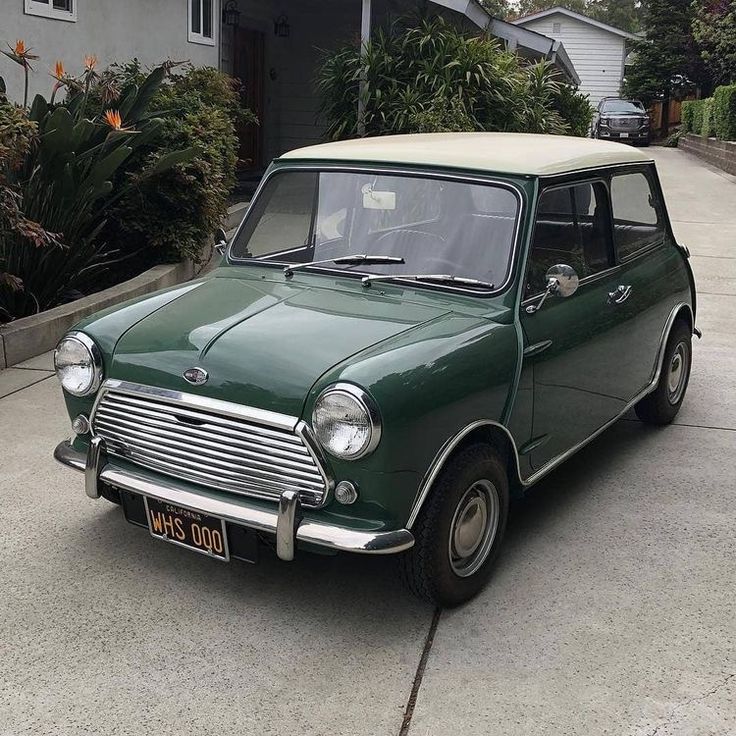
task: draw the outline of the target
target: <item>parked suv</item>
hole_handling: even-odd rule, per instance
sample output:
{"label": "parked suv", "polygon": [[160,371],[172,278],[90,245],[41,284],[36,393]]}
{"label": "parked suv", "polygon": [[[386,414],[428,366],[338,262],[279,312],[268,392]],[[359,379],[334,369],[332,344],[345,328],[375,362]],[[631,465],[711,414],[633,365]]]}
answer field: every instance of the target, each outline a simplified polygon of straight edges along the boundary
{"label": "parked suv", "polygon": [[625,141],[648,146],[650,142],[650,118],[642,103],[636,100],[629,100],[618,98],[603,98],[599,104],[592,125],[592,138]]}

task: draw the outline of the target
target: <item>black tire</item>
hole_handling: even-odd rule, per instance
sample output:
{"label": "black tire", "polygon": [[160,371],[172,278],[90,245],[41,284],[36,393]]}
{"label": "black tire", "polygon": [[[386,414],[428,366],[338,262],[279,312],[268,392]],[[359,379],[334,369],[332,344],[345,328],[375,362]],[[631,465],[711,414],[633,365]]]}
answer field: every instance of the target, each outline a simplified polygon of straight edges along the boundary
{"label": "black tire", "polygon": [[[684,399],[689,381],[692,359],[692,333],[687,323],[679,319],[672,327],[665,350],[661,373],[656,389],[636,404],[635,411],[640,420],[649,424],[664,425],[671,423],[677,415]],[[678,365],[682,372],[677,374]]]}
{"label": "black tire", "polygon": [[[486,584],[501,545],[506,527],[509,504],[509,486],[505,463],[491,446],[477,444],[460,451],[448,461],[438,477],[414,525],[415,546],[400,557],[400,571],[404,584],[415,595],[435,605],[446,607],[456,606],[475,596]],[[465,557],[455,553],[460,543],[467,543],[470,554]],[[469,530],[470,539],[463,539],[462,529]],[[451,532],[454,528],[455,532],[451,543]],[[473,540],[478,548],[473,551]]]}

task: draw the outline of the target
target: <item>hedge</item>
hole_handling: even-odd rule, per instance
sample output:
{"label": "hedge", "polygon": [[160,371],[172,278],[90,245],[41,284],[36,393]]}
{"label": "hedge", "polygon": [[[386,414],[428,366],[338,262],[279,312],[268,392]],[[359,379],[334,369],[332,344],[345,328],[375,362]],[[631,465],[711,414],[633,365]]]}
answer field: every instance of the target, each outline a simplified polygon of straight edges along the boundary
{"label": "hedge", "polygon": [[721,140],[736,140],[736,84],[717,87],[712,98],[684,101],[682,105],[681,118],[681,132],[698,134],[708,138],[714,136]]}
{"label": "hedge", "polygon": [[716,137],[722,140],[736,140],[736,84],[717,87],[712,98],[713,120]]}

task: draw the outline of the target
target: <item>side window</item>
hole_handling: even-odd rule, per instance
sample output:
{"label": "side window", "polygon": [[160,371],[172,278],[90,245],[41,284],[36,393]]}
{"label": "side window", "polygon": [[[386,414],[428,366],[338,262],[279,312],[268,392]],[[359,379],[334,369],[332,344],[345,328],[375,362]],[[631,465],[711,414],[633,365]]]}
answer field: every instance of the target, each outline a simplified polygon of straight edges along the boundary
{"label": "side window", "polygon": [[613,175],[611,182],[611,194],[615,243],[620,259],[625,259],[642,249],[661,242],[664,235],[664,223],[660,203],[648,177],[642,172]]}
{"label": "side window", "polygon": [[594,182],[545,190],[539,198],[534,237],[530,253],[525,298],[540,293],[546,288],[546,272],[552,265],[563,264],[573,267],[581,279],[613,266],[606,188],[601,182]]}

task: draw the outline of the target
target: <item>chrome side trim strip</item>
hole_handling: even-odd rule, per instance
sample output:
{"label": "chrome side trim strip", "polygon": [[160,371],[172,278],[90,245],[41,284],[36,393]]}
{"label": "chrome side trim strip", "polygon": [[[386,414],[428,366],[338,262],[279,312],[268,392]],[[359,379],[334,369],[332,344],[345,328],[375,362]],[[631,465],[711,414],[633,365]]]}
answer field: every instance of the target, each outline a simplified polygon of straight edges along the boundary
{"label": "chrome side trim strip", "polygon": [[[279,514],[274,510],[252,506],[243,498],[224,500],[183,490],[162,479],[154,482],[142,475],[107,464],[101,469],[99,480],[116,487],[206,514],[265,533],[277,535]],[[414,537],[408,529],[385,531],[360,531],[305,518],[298,526],[295,535],[296,541],[323,547],[329,550],[368,554],[393,554],[407,550],[414,545]],[[86,456],[73,448],[70,441],[66,440],[58,445],[54,452],[55,459],[62,464],[78,471],[84,471],[86,466]]]}
{"label": "chrome side trim strip", "polygon": [[471,423],[446,442],[433,461],[421,484],[420,489],[413,504],[407,524],[407,529],[411,530],[426,499],[439,473],[452,452],[467,435],[479,427],[488,426],[502,430],[510,441],[514,456],[517,479],[523,488],[528,488],[597,437],[630,410],[639,401],[656,388],[662,369],[665,350],[670,332],[678,315],[683,309],[687,310],[692,321],[692,310],[687,303],[681,302],[674,306],[662,330],[658,352],[649,384],[628,403],[621,412],[581,442],[552,459],[543,467],[524,480],[521,476],[518,448],[513,437],[507,428],[494,420],[479,420]]}

